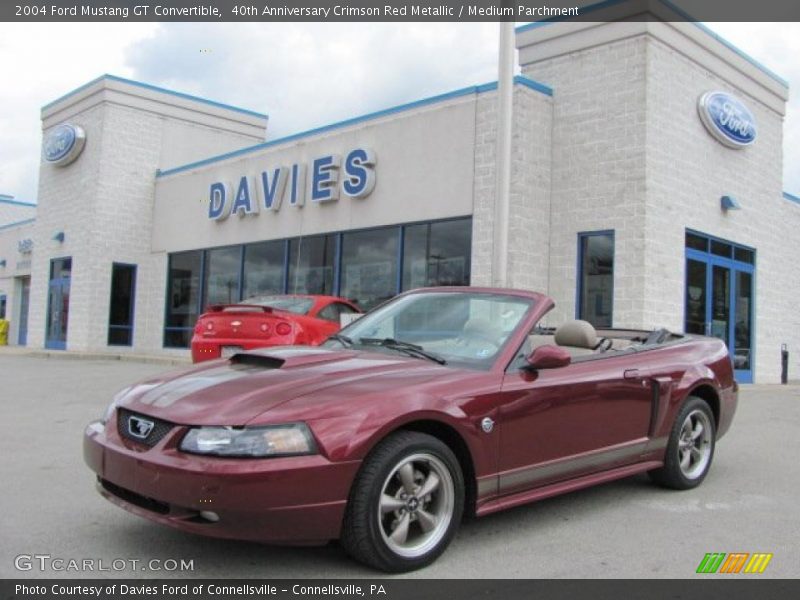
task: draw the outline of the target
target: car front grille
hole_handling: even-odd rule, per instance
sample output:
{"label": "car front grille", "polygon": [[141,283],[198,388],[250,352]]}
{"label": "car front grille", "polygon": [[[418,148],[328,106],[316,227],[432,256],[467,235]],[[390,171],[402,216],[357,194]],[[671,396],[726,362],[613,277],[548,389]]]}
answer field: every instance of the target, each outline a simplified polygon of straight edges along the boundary
{"label": "car front grille", "polygon": [[118,409],[117,422],[118,432],[121,437],[127,440],[150,447],[154,446],[165,437],[174,426],[173,423],[137,413],[121,408]]}

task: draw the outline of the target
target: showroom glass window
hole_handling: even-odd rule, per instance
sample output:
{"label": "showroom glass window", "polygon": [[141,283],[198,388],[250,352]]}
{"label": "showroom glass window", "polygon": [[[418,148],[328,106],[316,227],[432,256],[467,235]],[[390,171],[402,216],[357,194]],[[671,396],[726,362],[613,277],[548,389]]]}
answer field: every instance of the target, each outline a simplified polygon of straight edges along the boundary
{"label": "showroom glass window", "polygon": [[342,239],[341,281],[340,294],[356,303],[364,310],[368,310],[397,294],[397,262],[400,227],[383,228],[343,234]]}
{"label": "showroom glass window", "polygon": [[6,295],[0,295],[0,319],[6,319],[7,302],[7,298]]}
{"label": "showroom glass window", "polygon": [[334,269],[336,250],[336,235],[323,235],[291,239],[289,248],[288,292],[296,294],[316,294],[329,295],[333,294],[334,278]]}
{"label": "showroom glass window", "polygon": [[240,291],[239,287],[241,270],[241,246],[234,246],[230,247],[218,248],[206,251],[203,291],[203,308],[216,304],[230,304],[238,302]]}
{"label": "showroom glass window", "polygon": [[243,286],[242,298],[245,299],[261,295],[283,294],[284,287],[285,251],[286,245],[285,241],[272,241],[246,245],[244,251]]}
{"label": "showroom glass window", "polygon": [[172,254],[169,259],[167,290],[167,301],[164,343],[165,347],[188,347],[191,337],[193,328],[199,313],[201,274],[203,255],[202,250]]}
{"label": "showroom glass window", "polygon": [[455,286],[470,285],[470,265],[472,222],[471,218],[455,220],[406,226],[403,250],[403,290],[429,286]]}
{"label": "showroom glass window", "polygon": [[132,346],[134,316],[134,305],[136,281],[136,265],[114,263],[112,267],[111,290],[110,296],[109,315],[108,345]]}
{"label": "showroom glass window", "polygon": [[578,298],[576,314],[578,319],[586,320],[596,327],[611,327],[613,311],[614,242],[614,231],[604,231],[579,234],[579,257]]}

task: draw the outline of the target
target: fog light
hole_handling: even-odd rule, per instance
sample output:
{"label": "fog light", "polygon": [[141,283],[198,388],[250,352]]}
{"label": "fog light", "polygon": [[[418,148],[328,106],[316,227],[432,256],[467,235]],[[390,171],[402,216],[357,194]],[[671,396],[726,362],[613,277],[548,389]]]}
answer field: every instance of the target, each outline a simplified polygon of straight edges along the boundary
{"label": "fog light", "polygon": [[218,514],[212,511],[201,511],[199,516],[210,522],[218,522],[219,518]]}

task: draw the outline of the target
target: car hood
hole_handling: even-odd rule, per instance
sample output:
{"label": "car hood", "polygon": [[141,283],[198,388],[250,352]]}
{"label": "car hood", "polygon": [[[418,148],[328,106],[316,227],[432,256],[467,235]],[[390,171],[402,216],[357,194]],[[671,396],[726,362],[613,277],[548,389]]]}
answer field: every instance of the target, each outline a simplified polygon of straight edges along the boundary
{"label": "car hood", "polygon": [[240,354],[229,360],[207,362],[200,366],[145,381],[133,386],[123,394],[118,406],[175,423],[191,425],[243,425],[267,411],[299,397],[317,397],[346,399],[360,394],[396,389],[400,380],[404,388],[425,383],[440,377],[448,378],[456,376],[460,371],[423,360],[381,353],[308,347],[281,347]]}

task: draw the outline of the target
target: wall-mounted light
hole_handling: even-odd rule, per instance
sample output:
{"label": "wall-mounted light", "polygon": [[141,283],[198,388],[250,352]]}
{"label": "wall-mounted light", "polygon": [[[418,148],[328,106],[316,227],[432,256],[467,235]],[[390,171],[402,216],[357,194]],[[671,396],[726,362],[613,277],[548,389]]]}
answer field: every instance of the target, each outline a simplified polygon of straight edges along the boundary
{"label": "wall-mounted light", "polygon": [[741,206],[735,197],[726,195],[721,197],[721,207],[723,211],[734,210],[740,210]]}
{"label": "wall-mounted light", "polygon": [[6,267],[7,263],[6,259],[0,259],[0,267]]}
{"label": "wall-mounted light", "polygon": [[60,232],[55,233],[53,237],[51,238],[55,241],[58,241],[59,243],[63,243],[65,239],[65,235],[63,231],[58,231]]}

